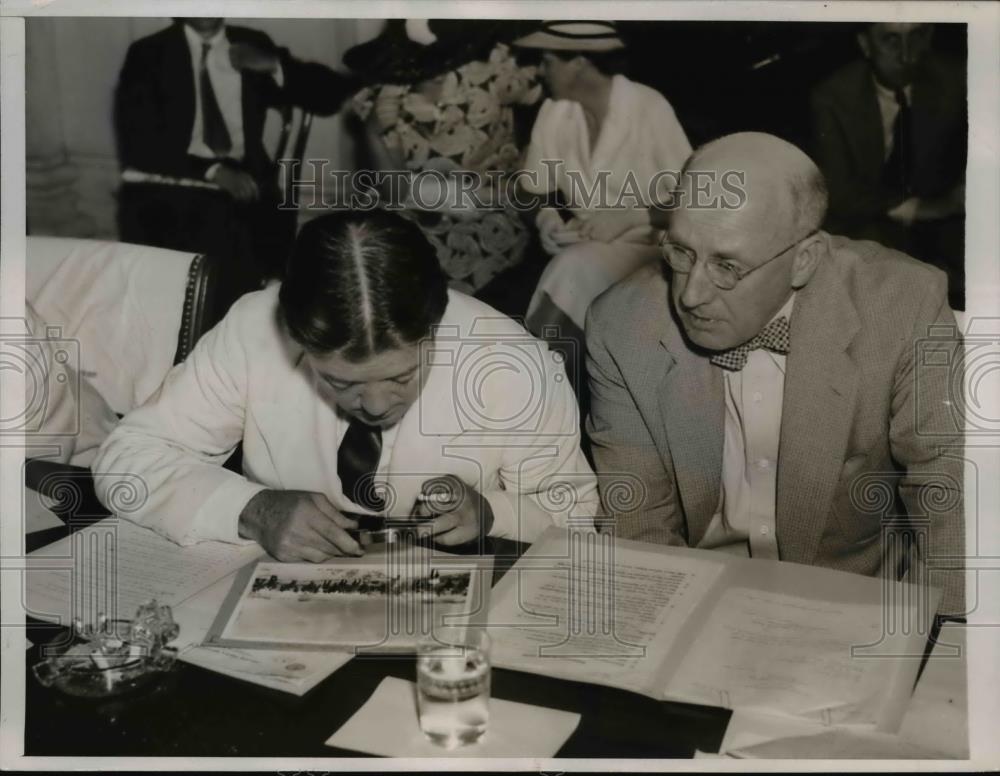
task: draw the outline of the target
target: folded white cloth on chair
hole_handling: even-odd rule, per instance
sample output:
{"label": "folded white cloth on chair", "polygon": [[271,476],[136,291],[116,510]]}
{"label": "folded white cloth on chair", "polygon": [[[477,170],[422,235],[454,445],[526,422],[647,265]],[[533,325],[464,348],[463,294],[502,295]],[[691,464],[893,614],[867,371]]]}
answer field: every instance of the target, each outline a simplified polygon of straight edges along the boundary
{"label": "folded white cloth on chair", "polygon": [[[27,324],[23,354],[25,369],[25,413],[24,420],[26,457],[43,457],[56,462],[90,467],[98,448],[117,423],[116,414],[86,378],[79,373],[78,351],[73,341],[63,336],[49,336],[59,330],[41,319],[30,303],[26,301],[25,316]],[[26,508],[26,516],[44,515],[45,505],[39,504],[34,513]]]}
{"label": "folded white cloth on chair", "polygon": [[116,413],[123,414],[144,402],[159,386],[172,365],[177,346],[188,273],[194,254],[122,243],[49,237],[28,237],[26,269],[26,297],[48,326],[61,328],[60,336],[79,341],[80,371]]}

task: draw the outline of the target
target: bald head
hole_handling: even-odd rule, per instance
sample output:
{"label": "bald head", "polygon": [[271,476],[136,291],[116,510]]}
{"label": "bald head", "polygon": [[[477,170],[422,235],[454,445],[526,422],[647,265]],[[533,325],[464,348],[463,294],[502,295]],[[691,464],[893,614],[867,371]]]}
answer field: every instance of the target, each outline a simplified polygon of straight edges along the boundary
{"label": "bald head", "polygon": [[685,170],[713,174],[714,181],[720,181],[727,172],[741,175],[740,184],[745,196],[743,219],[749,222],[763,222],[787,239],[806,234],[819,228],[825,218],[828,198],[824,178],[815,163],[797,147],[775,136],[763,133],[747,132],[724,136],[697,149],[686,163]]}
{"label": "bald head", "polygon": [[795,289],[805,287],[822,257],[828,254],[828,238],[819,228],[825,215],[827,196],[822,176],[813,162],[794,146],[774,136],[758,133],[743,133],[725,136],[700,148],[687,162],[669,218],[668,234],[670,249],[667,260],[672,268],[671,291],[674,307],[691,341],[707,350],[724,350],[751,339],[781,309]]}

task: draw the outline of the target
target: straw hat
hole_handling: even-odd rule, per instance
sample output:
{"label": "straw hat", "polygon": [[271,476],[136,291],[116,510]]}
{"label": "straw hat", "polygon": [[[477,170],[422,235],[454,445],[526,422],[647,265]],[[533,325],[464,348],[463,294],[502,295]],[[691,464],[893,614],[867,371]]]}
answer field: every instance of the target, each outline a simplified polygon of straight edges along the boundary
{"label": "straw hat", "polygon": [[513,46],[522,48],[590,52],[606,52],[624,48],[624,43],[620,37],[616,24],[610,21],[545,21],[536,30],[513,41]]}

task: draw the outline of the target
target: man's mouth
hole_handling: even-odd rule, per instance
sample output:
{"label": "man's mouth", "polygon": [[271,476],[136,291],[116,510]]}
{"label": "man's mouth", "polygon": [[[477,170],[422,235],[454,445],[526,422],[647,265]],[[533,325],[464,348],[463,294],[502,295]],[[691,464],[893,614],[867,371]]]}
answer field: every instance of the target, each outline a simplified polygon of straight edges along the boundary
{"label": "man's mouth", "polygon": [[372,416],[366,413],[361,414],[361,420],[368,425],[375,426],[383,425],[394,417],[396,411],[393,409],[379,416]]}
{"label": "man's mouth", "polygon": [[705,327],[714,323],[716,319],[698,314],[692,311],[687,311],[687,315],[694,324],[699,327]]}

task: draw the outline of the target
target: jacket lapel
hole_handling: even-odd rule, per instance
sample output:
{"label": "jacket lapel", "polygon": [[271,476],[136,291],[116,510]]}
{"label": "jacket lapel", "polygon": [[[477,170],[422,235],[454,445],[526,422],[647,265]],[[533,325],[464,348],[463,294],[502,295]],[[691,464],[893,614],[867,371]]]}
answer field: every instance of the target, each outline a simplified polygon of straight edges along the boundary
{"label": "jacket lapel", "polygon": [[190,50],[184,30],[184,25],[176,22],[164,50],[165,61],[162,72],[170,82],[164,93],[172,95],[175,102],[168,107],[168,112],[176,116],[170,125],[178,127],[181,133],[186,133],[184,148],[188,147],[195,116],[195,101],[194,72]]}
{"label": "jacket lapel", "polygon": [[873,78],[869,68],[862,68],[860,72],[857,94],[860,98],[857,102],[845,107],[845,114],[853,118],[844,125],[858,161],[858,169],[875,171],[874,177],[878,178],[884,165],[885,155],[885,146],[881,113],[878,104]]}
{"label": "jacket lapel", "polygon": [[814,559],[840,476],[855,406],[858,383],[857,367],[846,350],[860,327],[858,315],[833,262],[836,249],[819,266],[810,283],[800,291],[792,314],[790,347],[787,359],[780,439],[777,491],[776,525],[782,559],[809,564]]}
{"label": "jacket lapel", "polygon": [[659,411],[666,433],[680,499],[686,518],[689,546],[696,546],[703,536],[718,506],[721,484],[725,410],[722,372],[705,357],[692,352],[683,341],[676,325],[665,329],[669,333],[660,344],[667,350],[659,362],[660,381],[646,383],[658,385]]}

